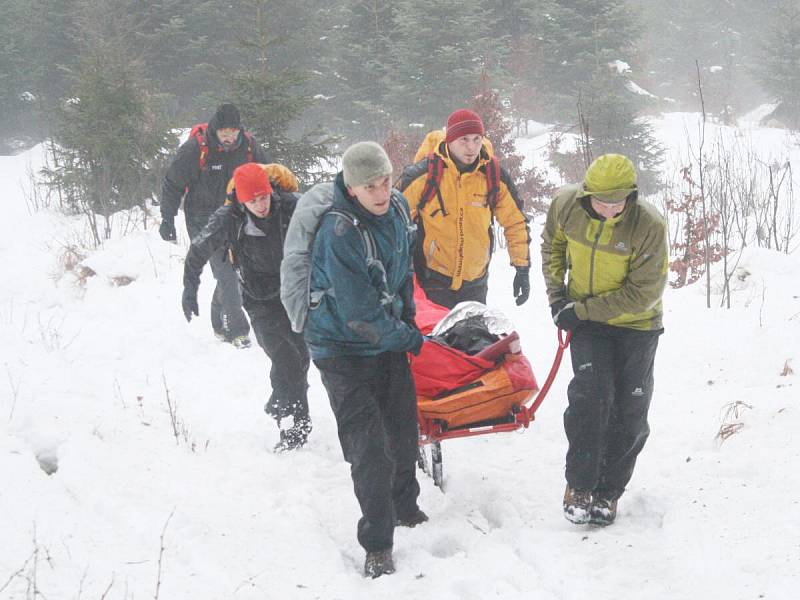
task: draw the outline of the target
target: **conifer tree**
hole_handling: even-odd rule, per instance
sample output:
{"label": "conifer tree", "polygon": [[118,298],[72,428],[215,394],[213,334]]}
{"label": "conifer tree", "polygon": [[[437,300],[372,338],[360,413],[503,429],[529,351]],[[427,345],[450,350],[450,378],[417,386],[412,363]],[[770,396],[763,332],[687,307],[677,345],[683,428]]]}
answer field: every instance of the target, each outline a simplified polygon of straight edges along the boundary
{"label": "conifer tree", "polygon": [[145,3],[135,3],[129,6],[133,30],[132,35],[140,52],[139,57],[149,80],[159,82],[159,90],[170,98],[170,112],[175,121],[185,126],[187,119],[195,121],[207,117],[204,109],[225,93],[225,79],[218,76],[213,64],[224,64],[225,58],[233,53],[234,35],[227,24],[232,17],[226,9],[212,0],[198,2],[191,0],[156,0]]}
{"label": "conifer tree", "polygon": [[292,170],[304,183],[312,183],[324,177],[331,153],[330,145],[335,141],[319,129],[302,132],[297,140],[290,136],[291,126],[296,123],[314,100],[302,89],[306,79],[304,74],[290,68],[275,70],[272,65],[270,49],[270,35],[266,26],[269,12],[267,0],[249,0],[248,5],[252,16],[242,41],[253,59],[230,77],[230,98],[239,108],[246,126],[266,149],[270,160],[283,164]]}
{"label": "conifer tree", "polygon": [[397,31],[391,45],[391,52],[397,63],[390,80],[390,93],[385,103],[400,124],[419,123],[430,129],[442,126],[452,111],[467,104],[483,70],[494,72],[496,67],[503,62],[503,45],[493,38],[490,23],[485,11],[477,8],[468,8],[459,0],[444,0],[433,2],[426,0],[399,0],[395,2]]}
{"label": "conifer tree", "polygon": [[0,154],[4,153],[5,148],[2,139],[13,133],[19,133],[26,107],[26,103],[23,95],[28,89],[32,82],[29,76],[29,71],[25,68],[28,58],[23,38],[18,28],[17,24],[23,17],[25,9],[24,3],[19,0],[0,0],[0,14],[4,15],[0,23],[0,104],[3,108],[4,119],[0,119]]}
{"label": "conifer tree", "polygon": [[393,43],[397,36],[396,21],[397,9],[394,3],[365,0],[347,0],[337,16],[341,25],[335,30],[336,62],[334,68],[336,74],[330,94],[334,94],[337,110],[332,123],[337,130],[355,135],[360,134],[379,141],[388,134],[395,117],[386,106],[390,96],[390,87],[395,62],[392,55]]}
{"label": "conifer tree", "polygon": [[[59,105],[56,113],[55,148],[55,164],[45,171],[46,180],[61,193],[63,208],[87,215],[97,245],[110,234],[109,217],[117,211],[135,206],[146,208],[146,200],[154,196],[160,184],[165,158],[164,148],[174,146],[176,140],[171,137],[160,114],[157,98],[149,93],[140,65],[132,59],[129,22],[120,11],[119,0],[81,0],[78,20],[85,37],[79,66],[70,73],[70,93]],[[106,226],[101,228],[96,220],[98,215],[106,216]]]}
{"label": "conifer tree", "polygon": [[[537,87],[545,91],[546,102],[551,108],[549,116],[563,123],[574,124],[579,122],[579,112],[585,147],[582,151],[585,167],[590,159],[604,153],[612,152],[626,154],[637,165],[641,189],[652,193],[657,183],[656,167],[661,158],[661,151],[652,135],[651,127],[636,119],[645,102],[644,97],[637,93],[620,69],[620,65],[634,62],[639,29],[627,0],[610,0],[602,3],[591,0],[562,0],[549,3],[542,25],[542,61],[536,66]],[[554,162],[562,167],[575,162],[568,153],[553,155]],[[569,179],[579,179],[582,173],[566,172]]]}
{"label": "conifer tree", "polygon": [[800,7],[795,0],[781,0],[775,12],[762,42],[764,62],[763,67],[759,69],[758,76],[769,94],[781,104],[774,115],[792,128],[800,128]]}

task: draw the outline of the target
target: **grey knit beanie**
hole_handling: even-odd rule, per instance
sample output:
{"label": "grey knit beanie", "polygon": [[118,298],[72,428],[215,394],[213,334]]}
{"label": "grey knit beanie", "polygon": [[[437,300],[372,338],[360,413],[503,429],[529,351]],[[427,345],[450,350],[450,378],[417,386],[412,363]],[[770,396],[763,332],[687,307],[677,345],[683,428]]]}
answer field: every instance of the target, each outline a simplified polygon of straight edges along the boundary
{"label": "grey knit beanie", "polygon": [[343,155],[342,162],[343,177],[345,185],[349,187],[355,187],[366,184],[376,178],[392,174],[393,168],[388,156],[385,151],[377,142],[359,142],[350,146]]}

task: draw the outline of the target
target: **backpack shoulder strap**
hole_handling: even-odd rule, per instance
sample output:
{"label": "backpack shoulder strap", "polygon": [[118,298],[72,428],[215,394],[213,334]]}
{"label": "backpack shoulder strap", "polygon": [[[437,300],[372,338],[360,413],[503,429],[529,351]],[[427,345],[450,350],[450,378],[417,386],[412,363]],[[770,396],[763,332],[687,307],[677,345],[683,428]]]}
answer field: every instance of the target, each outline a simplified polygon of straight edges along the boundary
{"label": "backpack shoulder strap", "polygon": [[493,213],[497,204],[497,197],[499,192],[501,172],[498,158],[493,155],[491,159],[485,166],[485,173],[487,180],[487,202]]}
{"label": "backpack shoulder strap", "polygon": [[416,207],[417,214],[419,214],[423,207],[436,195],[438,199],[441,212],[446,216],[443,200],[439,189],[444,169],[446,166],[442,158],[437,154],[431,151],[426,158],[412,165],[405,168],[395,187],[402,192],[414,181],[416,181],[424,172],[426,175],[425,184],[419,201]]}
{"label": "backpack shoulder strap", "polygon": [[436,152],[431,152],[427,158],[427,173],[425,185],[420,201],[417,206],[418,214],[424,206],[436,195],[439,203],[439,209],[443,216],[447,216],[440,190],[440,186],[445,166],[444,160]]}
{"label": "backpack shoulder strap", "polygon": [[247,149],[247,162],[253,162],[254,158],[253,149],[253,138],[251,133],[247,131],[244,131],[244,136],[248,144]]}
{"label": "backpack shoulder strap", "polygon": [[362,239],[365,249],[367,266],[371,266],[376,261],[377,253],[377,248],[374,238],[371,233],[354,214],[342,209],[330,209],[327,214],[339,216],[352,223],[359,233]]}
{"label": "backpack shoulder strap", "polygon": [[197,141],[200,148],[199,163],[199,170],[204,170],[209,149],[207,138],[207,124],[205,123],[195,124],[190,133],[190,137],[194,137]]}

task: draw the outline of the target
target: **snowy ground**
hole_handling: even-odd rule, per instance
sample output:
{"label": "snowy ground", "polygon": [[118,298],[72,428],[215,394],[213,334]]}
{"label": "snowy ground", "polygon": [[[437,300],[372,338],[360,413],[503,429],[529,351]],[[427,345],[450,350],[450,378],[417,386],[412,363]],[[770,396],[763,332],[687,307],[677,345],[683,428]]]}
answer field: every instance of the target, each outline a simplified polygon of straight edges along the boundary
{"label": "snowy ground", "polygon": [[[364,554],[354,538],[358,510],[324,391],[312,366],[310,397],[315,429],[305,450],[281,456],[271,453],[278,431],[260,410],[268,394],[266,356],[256,347],[240,352],[213,339],[207,316],[212,281],[208,272],[201,289],[201,318],[187,325],[179,309],[183,247],[163,243],[154,229],[115,240],[83,261],[97,273],[83,282],[58,265],[63,249],[80,235],[80,221],[51,211],[28,213],[19,184],[27,165],[37,161],[36,151],[0,159],[0,185],[6,200],[0,228],[0,256],[4,284],[0,292],[0,471],[5,481],[0,488],[0,599],[28,598],[297,599],[405,598],[472,599],[674,598],[795,599],[800,581],[800,451],[797,371],[800,367],[800,262],[797,257],[752,249],[741,258],[731,310],[706,309],[702,286],[668,291],[651,417],[652,432],[614,526],[604,529],[569,524],[561,514],[565,441],[561,420],[569,375],[568,360],[531,428],[523,433],[484,436],[444,443],[445,495],[421,474],[421,505],[432,519],[423,526],[395,533],[396,574],[371,581],[360,577]],[[531,301],[518,309],[511,298],[512,268],[501,250],[492,266],[490,303],[513,318],[539,378],[544,379],[557,345],[536,263],[540,222],[535,222]],[[680,138],[678,114],[659,121],[664,139]],[[722,424],[742,423],[741,429],[722,443],[716,437]],[[135,279],[128,286],[113,285],[119,275]]]}

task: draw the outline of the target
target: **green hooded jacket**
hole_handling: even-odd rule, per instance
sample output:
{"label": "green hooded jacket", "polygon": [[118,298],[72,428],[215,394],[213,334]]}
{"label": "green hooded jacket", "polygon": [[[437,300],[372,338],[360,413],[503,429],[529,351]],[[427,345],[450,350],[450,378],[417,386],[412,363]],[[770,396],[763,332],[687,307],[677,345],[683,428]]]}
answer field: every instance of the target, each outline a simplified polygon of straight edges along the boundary
{"label": "green hooded jacket", "polygon": [[[580,319],[644,331],[662,330],[662,300],[667,279],[668,257],[665,221],[654,207],[644,201],[630,200],[620,216],[604,220],[594,217],[587,211],[578,195],[582,189],[579,184],[561,188],[551,204],[542,236],[542,265],[550,305],[562,300],[575,301],[575,313]],[[566,289],[563,281],[568,274]]]}

